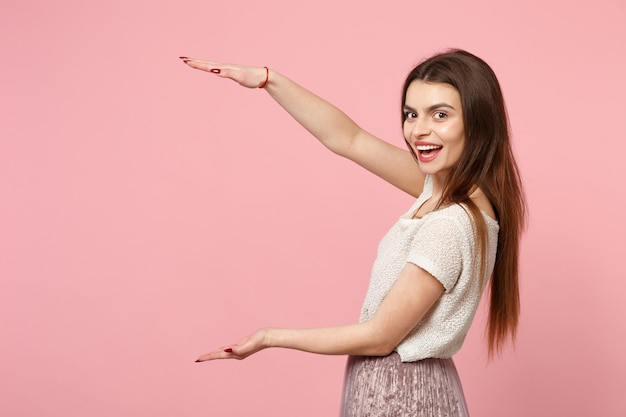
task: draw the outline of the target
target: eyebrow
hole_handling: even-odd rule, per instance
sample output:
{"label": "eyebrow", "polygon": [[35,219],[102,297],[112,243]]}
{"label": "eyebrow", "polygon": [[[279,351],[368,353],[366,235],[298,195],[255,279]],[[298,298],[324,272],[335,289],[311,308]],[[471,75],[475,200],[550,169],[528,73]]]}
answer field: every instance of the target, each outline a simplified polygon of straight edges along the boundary
{"label": "eyebrow", "polygon": [[[457,110],[451,105],[443,102],[441,103],[437,103],[428,107],[426,110],[428,112],[432,111],[438,108],[449,108],[453,110]],[[407,110],[413,112],[417,112],[415,109],[407,105],[404,105],[404,110]]]}

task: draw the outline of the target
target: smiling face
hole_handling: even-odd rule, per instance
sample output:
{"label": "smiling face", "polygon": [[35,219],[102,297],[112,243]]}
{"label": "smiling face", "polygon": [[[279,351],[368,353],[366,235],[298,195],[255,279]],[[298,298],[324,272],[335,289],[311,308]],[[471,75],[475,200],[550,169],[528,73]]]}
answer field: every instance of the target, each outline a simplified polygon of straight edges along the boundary
{"label": "smiling face", "polygon": [[463,153],[465,138],[461,100],[459,92],[450,84],[414,80],[407,89],[404,108],[404,123],[403,128],[405,138],[417,156],[419,167],[425,174],[429,174],[439,181],[444,181],[450,171],[456,164]]}

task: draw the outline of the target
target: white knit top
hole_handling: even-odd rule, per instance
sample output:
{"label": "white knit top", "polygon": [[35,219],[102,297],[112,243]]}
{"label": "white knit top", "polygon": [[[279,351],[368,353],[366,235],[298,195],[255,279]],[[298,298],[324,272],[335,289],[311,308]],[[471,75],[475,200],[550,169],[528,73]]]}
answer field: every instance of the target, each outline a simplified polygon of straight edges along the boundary
{"label": "white knit top", "polygon": [[420,219],[412,219],[413,214],[432,194],[432,179],[427,175],[423,192],[411,207],[386,234],[380,243],[373,267],[369,286],[361,312],[360,321],[366,321],[372,317],[408,261],[428,272],[441,282],[445,289],[441,297],[410,333],[395,349],[404,363],[427,358],[449,358],[460,349],[477,309],[482,293],[494,267],[499,227],[497,221],[483,213],[488,230],[487,259],[488,264],[480,287],[480,265],[473,263],[476,242],[472,226],[471,216],[461,205],[452,205],[429,213]]}

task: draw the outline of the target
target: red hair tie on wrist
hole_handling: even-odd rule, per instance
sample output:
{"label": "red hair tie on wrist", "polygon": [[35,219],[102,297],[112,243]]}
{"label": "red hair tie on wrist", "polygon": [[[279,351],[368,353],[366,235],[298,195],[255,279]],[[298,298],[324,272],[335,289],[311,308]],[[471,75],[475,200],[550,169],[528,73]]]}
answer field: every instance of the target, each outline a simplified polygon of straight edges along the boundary
{"label": "red hair tie on wrist", "polygon": [[265,81],[257,88],[264,88],[267,84],[269,80],[269,71],[268,67],[264,67],[266,71],[266,76]]}

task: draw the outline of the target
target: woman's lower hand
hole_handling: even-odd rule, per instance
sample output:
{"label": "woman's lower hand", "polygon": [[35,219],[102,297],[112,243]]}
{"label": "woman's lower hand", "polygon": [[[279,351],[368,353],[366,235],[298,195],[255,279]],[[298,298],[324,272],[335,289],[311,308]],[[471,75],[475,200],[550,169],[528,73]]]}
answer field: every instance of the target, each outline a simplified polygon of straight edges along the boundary
{"label": "woman's lower hand", "polygon": [[268,347],[269,347],[267,329],[260,329],[250,335],[245,337],[235,344],[220,348],[214,351],[201,355],[195,362],[202,362],[220,359],[235,359],[242,360],[255,353]]}
{"label": "woman's lower hand", "polygon": [[264,87],[267,83],[269,75],[269,70],[264,67],[253,67],[237,65],[227,64],[191,58],[185,57],[180,57],[183,62],[192,68],[211,73],[223,78],[228,78],[247,88],[253,88]]}

